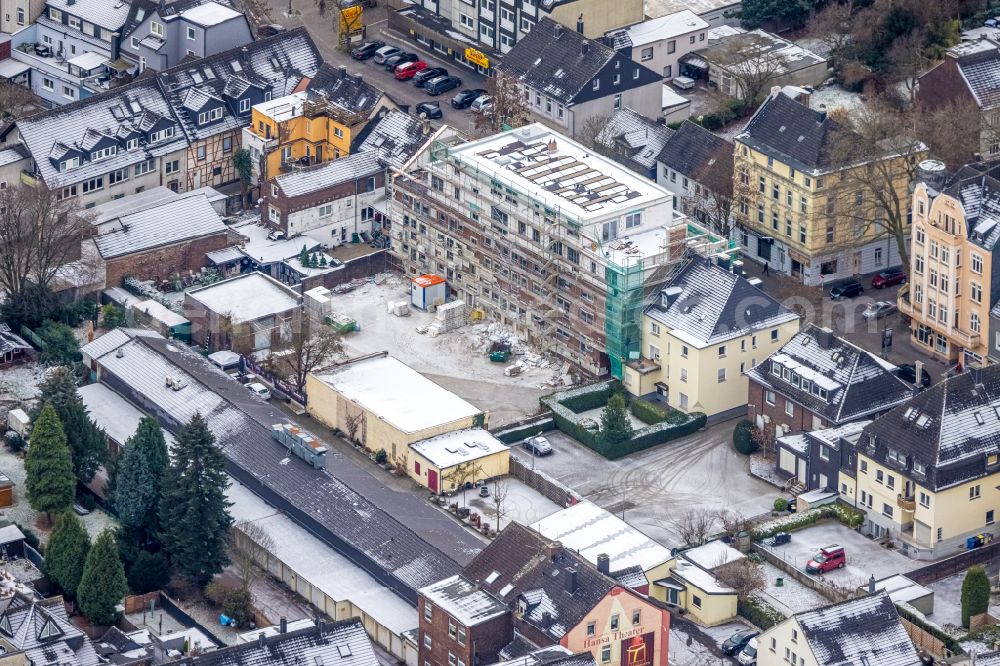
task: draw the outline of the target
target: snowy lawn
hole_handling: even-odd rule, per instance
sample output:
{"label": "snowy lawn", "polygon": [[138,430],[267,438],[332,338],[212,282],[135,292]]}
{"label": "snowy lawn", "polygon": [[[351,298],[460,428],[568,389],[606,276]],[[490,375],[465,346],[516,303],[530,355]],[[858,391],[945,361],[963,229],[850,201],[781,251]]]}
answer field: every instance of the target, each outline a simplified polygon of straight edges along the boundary
{"label": "snowy lawn", "polygon": [[[506,485],[506,496],[502,503],[501,529],[514,520],[523,525],[531,525],[545,517],[564,508],[515,478],[509,476],[503,481]],[[480,514],[489,521],[490,526],[496,528],[496,506],[494,500],[494,485],[489,484],[491,496],[483,498],[478,495],[478,489],[465,491],[466,496],[465,501],[471,510]],[[461,495],[456,495],[457,501],[461,507],[463,501]]]}
{"label": "snowy lawn", "polygon": [[[810,610],[829,605],[830,601],[818,592],[802,584],[774,565],[764,561],[763,567],[767,587],[758,594],[766,603],[785,615],[789,616],[799,612]],[[781,576],[784,584],[778,588],[776,581]]]}
{"label": "snowy lawn", "polygon": [[[929,620],[946,630],[955,629],[948,632],[963,635],[968,632],[961,628],[961,589],[965,574],[962,572],[927,585],[934,593],[934,600],[933,613],[927,616]],[[992,595],[988,612],[995,617],[1000,616],[1000,604],[996,595]],[[995,572],[990,578],[996,580]]]}
{"label": "snowy lawn", "polygon": [[[576,416],[577,424],[585,418],[589,418],[600,425],[601,417],[604,408],[603,406],[577,413]],[[649,426],[629,412],[627,412],[628,417],[634,430],[638,431]]]}

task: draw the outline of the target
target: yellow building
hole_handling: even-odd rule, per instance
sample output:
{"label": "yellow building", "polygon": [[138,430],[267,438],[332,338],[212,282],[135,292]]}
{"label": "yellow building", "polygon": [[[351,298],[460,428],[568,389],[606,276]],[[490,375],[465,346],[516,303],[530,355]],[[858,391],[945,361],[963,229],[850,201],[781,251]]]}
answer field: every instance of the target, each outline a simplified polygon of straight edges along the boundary
{"label": "yellow building", "polygon": [[251,152],[258,177],[261,163],[264,167],[263,180],[269,179],[296,165],[311,165],[339,158],[350,153],[352,141],[381,108],[397,108],[382,91],[364,82],[360,75],[347,73],[344,67],[337,68],[324,64],[304,89],[252,106],[250,127],[244,129],[244,144]]}
{"label": "yellow building", "polygon": [[898,305],[901,312],[911,318],[911,334],[913,343],[932,355],[967,366],[981,366],[989,350],[989,308],[1000,295],[992,293],[991,284],[996,280],[1000,265],[992,264],[992,257],[1000,237],[1000,226],[990,210],[1000,196],[1000,182],[982,165],[963,166],[944,188],[944,164],[928,161],[919,165],[926,181],[916,184],[912,199],[913,231],[910,253],[909,285],[901,288],[898,294]]}
{"label": "yellow building", "polygon": [[[312,417],[331,428],[340,429],[349,439],[359,442],[369,451],[385,450],[390,463],[406,464],[411,454],[411,445],[438,435],[464,429],[486,427],[486,415],[468,402],[436,384],[400,361],[384,352],[365,356],[310,373],[307,378],[308,411]],[[440,487],[441,479],[436,472],[428,475],[425,484],[430,488]]]}
{"label": "yellow building", "polygon": [[718,419],[746,412],[748,381],[744,373],[788,341],[799,329],[800,318],[753,284],[706,259],[696,257],[661,292],[658,299],[643,312],[641,358],[626,365],[623,376],[624,387],[633,395],[657,394],[671,406],[685,412],[705,412],[710,419]]}
{"label": "yellow building", "polygon": [[866,511],[864,530],[878,538],[886,536],[899,542],[901,551],[917,559],[932,559],[965,547],[965,539],[984,531],[993,531],[1000,508],[1000,428],[1000,414],[996,407],[996,396],[1000,394],[1000,367],[995,365],[953,377],[934,386],[870,423],[857,441],[852,487],[842,478],[841,498]]}
{"label": "yellow building", "polygon": [[[875,272],[902,263],[896,241],[871,221],[885,215],[874,195],[863,186],[872,162],[844,164],[837,156],[837,138],[847,130],[823,111],[815,111],[782,90],[775,89],[754,115],[742,133],[735,137],[734,184],[738,217],[743,226],[739,233],[744,253],[758,263],[767,264],[770,270],[797,277],[807,285],[820,285],[839,278]],[[909,198],[910,162],[927,154],[921,144],[883,158],[874,157],[895,184],[894,196],[904,202]]]}
{"label": "yellow building", "polygon": [[650,581],[650,597],[680,608],[691,618],[705,626],[712,626],[729,621],[736,616],[738,596],[736,591],[719,580],[715,572],[744,558],[743,554],[718,539],[679,554],[666,563],[667,575],[663,578]]}
{"label": "yellow building", "polygon": [[479,481],[507,475],[509,471],[510,448],[481,427],[454,431],[439,435],[411,444],[406,468],[410,477],[433,492],[450,492],[469,484],[474,485]]}
{"label": "yellow building", "polygon": [[895,606],[887,593],[881,592],[794,615],[756,637],[756,665],[761,666],[826,666],[841,664],[880,666],[921,664],[918,653],[902,624]]}

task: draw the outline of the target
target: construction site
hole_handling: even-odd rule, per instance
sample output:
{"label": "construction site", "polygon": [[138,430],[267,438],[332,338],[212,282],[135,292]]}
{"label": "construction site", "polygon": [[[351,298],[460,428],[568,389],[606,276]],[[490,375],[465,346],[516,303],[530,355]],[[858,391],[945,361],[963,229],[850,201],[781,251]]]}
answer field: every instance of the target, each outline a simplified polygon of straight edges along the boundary
{"label": "construction site", "polygon": [[407,278],[432,273],[446,278],[450,298],[464,301],[472,317],[496,322],[541,355],[554,356],[568,366],[566,374],[621,377],[623,364],[639,355],[641,342],[640,314],[648,299],[693,255],[716,256],[726,262],[734,250],[728,239],[716,237],[674,210],[671,192],[541,125],[533,124],[468,143],[439,131],[430,147],[393,175],[390,196],[392,249]]}

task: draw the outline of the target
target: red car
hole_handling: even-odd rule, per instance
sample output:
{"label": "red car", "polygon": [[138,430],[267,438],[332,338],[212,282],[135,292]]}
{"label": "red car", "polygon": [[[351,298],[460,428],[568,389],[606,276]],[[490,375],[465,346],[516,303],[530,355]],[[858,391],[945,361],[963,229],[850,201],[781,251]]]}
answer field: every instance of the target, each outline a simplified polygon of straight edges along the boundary
{"label": "red car", "polygon": [[831,545],[821,549],[812,559],[807,562],[806,571],[811,574],[821,574],[839,568],[843,568],[846,563],[846,555],[845,550],[842,546],[836,545]]}
{"label": "red car", "polygon": [[395,78],[402,80],[406,80],[410,79],[419,72],[427,68],[427,63],[423,61],[419,60],[398,65],[395,70]]}
{"label": "red car", "polygon": [[873,288],[880,289],[892,286],[904,284],[907,279],[907,274],[898,268],[885,270],[879,273],[874,276],[871,283]]}

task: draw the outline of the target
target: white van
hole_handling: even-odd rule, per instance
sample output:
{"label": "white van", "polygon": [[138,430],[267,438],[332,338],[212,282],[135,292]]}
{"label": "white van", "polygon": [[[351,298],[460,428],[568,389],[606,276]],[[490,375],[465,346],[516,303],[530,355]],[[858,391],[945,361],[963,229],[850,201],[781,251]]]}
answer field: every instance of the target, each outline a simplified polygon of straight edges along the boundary
{"label": "white van", "polygon": [[264,400],[270,400],[272,396],[268,388],[264,385],[258,382],[249,382],[244,385],[250,392]]}
{"label": "white van", "polygon": [[671,82],[674,87],[682,90],[686,90],[694,88],[696,84],[695,80],[688,77],[679,76],[673,78]]}
{"label": "white van", "polygon": [[742,666],[755,666],[757,662],[757,655],[758,643],[756,638],[753,638],[743,649],[738,655],[737,660]]}

